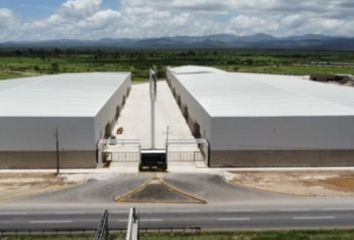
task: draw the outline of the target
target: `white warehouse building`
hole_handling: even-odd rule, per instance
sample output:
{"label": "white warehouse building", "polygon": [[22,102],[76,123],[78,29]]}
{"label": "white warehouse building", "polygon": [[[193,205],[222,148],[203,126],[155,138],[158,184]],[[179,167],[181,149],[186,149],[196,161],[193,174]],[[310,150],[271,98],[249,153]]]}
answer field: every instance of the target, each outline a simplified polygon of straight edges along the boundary
{"label": "white warehouse building", "polygon": [[[128,94],[131,86],[131,73],[78,73],[76,74],[65,74],[0,81],[0,168],[14,169],[19,168],[52,168],[56,167],[57,148],[59,150],[60,168],[92,168],[98,165],[98,142],[104,136],[106,125],[116,120]],[[59,139],[59,149],[55,144]],[[56,135],[56,129],[58,129],[58,139]]]}
{"label": "white warehouse building", "polygon": [[167,76],[170,87],[195,137],[201,137],[208,140],[210,147],[208,164],[212,167],[261,167],[284,166],[288,167],[299,166],[354,166],[354,88],[315,82],[300,77],[292,76],[240,73],[229,73],[214,68],[191,66],[167,68]]}

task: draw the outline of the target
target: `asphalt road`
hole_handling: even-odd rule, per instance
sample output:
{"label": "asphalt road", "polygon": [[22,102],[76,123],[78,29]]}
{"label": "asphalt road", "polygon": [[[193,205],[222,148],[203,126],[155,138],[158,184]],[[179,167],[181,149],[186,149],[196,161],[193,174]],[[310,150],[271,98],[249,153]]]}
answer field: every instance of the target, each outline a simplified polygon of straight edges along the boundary
{"label": "asphalt road", "polygon": [[[45,194],[38,196],[33,196],[26,198],[13,201],[20,204],[26,204],[30,203],[37,204],[63,204],[80,203],[84,205],[91,204],[108,204],[112,203],[114,198],[125,194],[136,188],[155,175],[154,173],[146,173],[144,174],[120,174],[105,176],[99,179],[92,179],[83,185],[63,191]],[[231,204],[242,201],[247,202],[259,202],[267,200],[292,199],[296,199],[297,197],[278,194],[267,192],[259,191],[238,186],[234,186],[226,183],[220,175],[208,174],[173,174],[159,174],[165,182],[196,197],[207,200],[210,204]]]}
{"label": "asphalt road", "polygon": [[[264,192],[226,184],[219,175],[201,174],[196,175],[182,174],[170,174],[163,179],[176,187],[201,198],[207,199],[208,204],[140,204],[136,205],[140,214],[140,227],[145,228],[170,228],[199,227],[203,230],[260,230],[283,229],[308,229],[331,228],[354,228],[354,203],[353,198],[335,197],[331,198],[309,197],[298,197]],[[0,230],[31,229],[95,229],[104,210],[110,209],[110,228],[126,228],[130,204],[119,204],[112,201],[114,197],[123,194],[144,182],[152,176],[148,175],[131,175],[127,174],[94,179],[81,186],[64,191],[26,198],[8,203],[0,204]]]}
{"label": "asphalt road", "polygon": [[[297,208],[261,209],[229,208],[225,207],[221,208],[215,207],[214,209],[208,208],[188,207],[186,208],[172,208],[157,210],[150,210],[147,208],[139,211],[140,223],[140,228],[172,228],[199,227],[203,230],[259,230],[282,229],[307,229],[330,228],[354,228],[354,208],[323,208],[311,209]],[[97,210],[81,209],[79,210],[59,210],[55,211],[47,210],[23,210],[19,211],[3,210],[0,215],[0,230],[31,229],[31,230],[54,229],[95,229],[102,213]],[[109,224],[111,228],[125,228],[127,224],[128,213],[129,207],[119,209],[114,209],[110,211]]]}

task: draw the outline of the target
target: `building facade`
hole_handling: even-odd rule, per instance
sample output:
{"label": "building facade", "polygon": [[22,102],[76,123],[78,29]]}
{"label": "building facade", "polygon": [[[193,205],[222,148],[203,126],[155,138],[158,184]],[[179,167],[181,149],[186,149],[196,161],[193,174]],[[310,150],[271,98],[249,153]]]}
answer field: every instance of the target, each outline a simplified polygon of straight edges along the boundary
{"label": "building facade", "polygon": [[354,166],[354,88],[314,82],[300,77],[262,74],[234,73],[225,72],[212,68],[192,66],[167,69],[167,76],[170,87],[186,118],[187,122],[195,136],[206,138],[210,144],[209,166],[214,167],[285,167],[326,166]]}
{"label": "building facade", "polygon": [[[131,84],[131,73],[84,73],[80,74],[65,74],[4,81],[0,82],[0,169],[53,168],[57,167],[57,139],[59,144],[60,168],[95,168],[98,163],[97,149],[99,140],[104,137],[107,125],[113,123],[119,115],[119,111],[121,110],[128,95]],[[58,130],[58,137],[55,136]]]}

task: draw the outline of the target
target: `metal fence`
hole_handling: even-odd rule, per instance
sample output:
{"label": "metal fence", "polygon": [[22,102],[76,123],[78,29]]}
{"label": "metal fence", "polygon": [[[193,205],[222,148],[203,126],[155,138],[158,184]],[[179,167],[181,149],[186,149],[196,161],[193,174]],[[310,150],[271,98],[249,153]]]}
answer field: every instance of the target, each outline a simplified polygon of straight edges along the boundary
{"label": "metal fence", "polygon": [[206,159],[200,151],[168,151],[167,156],[169,162],[179,161],[183,162],[198,161],[203,161]]}
{"label": "metal fence", "polygon": [[99,149],[99,155],[102,154],[103,158],[107,161],[127,163],[134,162],[140,162],[140,154],[141,150],[140,141],[135,139],[113,139],[109,140],[105,139],[102,139],[99,144],[100,148]]}
{"label": "metal fence", "polygon": [[110,154],[110,158],[112,162],[139,162],[140,160],[140,152],[134,151],[130,151],[132,152],[111,152]]}
{"label": "metal fence", "polygon": [[203,161],[206,165],[208,160],[209,146],[208,142],[204,139],[194,139],[186,140],[170,139],[168,140],[167,149],[167,156],[168,162],[190,162]]}
{"label": "metal fence", "polygon": [[101,218],[98,226],[97,229],[95,237],[95,240],[108,240],[109,238],[109,233],[108,220],[109,214],[108,210],[105,210],[104,213]]}

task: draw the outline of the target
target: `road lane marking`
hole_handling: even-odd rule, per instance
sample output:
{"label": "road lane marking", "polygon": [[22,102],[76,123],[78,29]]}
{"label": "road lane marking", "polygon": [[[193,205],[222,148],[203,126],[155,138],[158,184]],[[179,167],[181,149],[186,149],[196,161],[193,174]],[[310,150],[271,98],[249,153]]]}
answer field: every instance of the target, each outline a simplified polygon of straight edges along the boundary
{"label": "road lane marking", "polygon": [[143,222],[161,222],[164,220],[162,219],[141,219],[138,221]]}
{"label": "road lane marking", "polygon": [[217,218],[217,221],[250,221],[251,219],[246,217],[244,218]]}
{"label": "road lane marking", "polygon": [[354,208],[324,208],[321,210],[326,211],[354,211]]}
{"label": "road lane marking", "polygon": [[285,208],[283,209],[279,209],[280,212],[306,212],[311,210],[307,208]]}
{"label": "road lane marking", "polygon": [[332,220],[337,218],[333,216],[300,216],[298,217],[293,217],[294,220]]}
{"label": "road lane marking", "polygon": [[256,210],[252,209],[226,209],[225,212],[258,212]]}
{"label": "road lane marking", "polygon": [[73,223],[73,220],[33,220],[28,222],[31,224],[60,224],[69,223]]}
{"label": "road lane marking", "polygon": [[171,210],[168,212],[173,213],[197,213],[202,211],[199,210]]}

